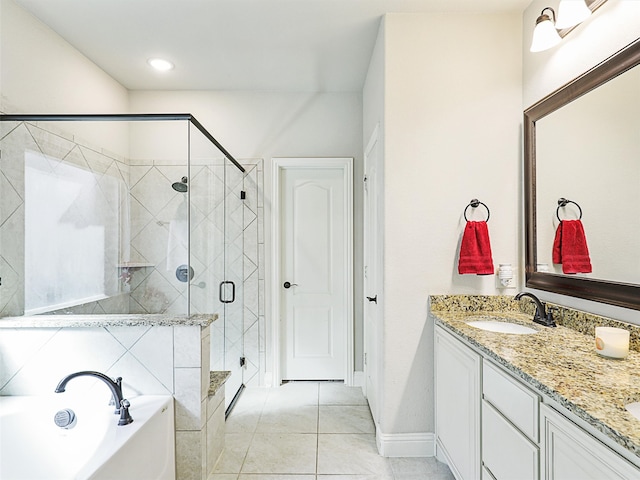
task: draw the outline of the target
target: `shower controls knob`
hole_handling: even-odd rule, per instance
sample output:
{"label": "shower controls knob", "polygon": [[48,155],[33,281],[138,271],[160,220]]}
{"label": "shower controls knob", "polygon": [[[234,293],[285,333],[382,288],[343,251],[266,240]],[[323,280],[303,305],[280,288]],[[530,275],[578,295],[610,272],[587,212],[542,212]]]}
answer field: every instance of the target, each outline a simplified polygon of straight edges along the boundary
{"label": "shower controls knob", "polygon": [[176,270],[176,278],[181,282],[188,282],[193,279],[194,275],[194,271],[192,267],[187,265],[180,265]]}

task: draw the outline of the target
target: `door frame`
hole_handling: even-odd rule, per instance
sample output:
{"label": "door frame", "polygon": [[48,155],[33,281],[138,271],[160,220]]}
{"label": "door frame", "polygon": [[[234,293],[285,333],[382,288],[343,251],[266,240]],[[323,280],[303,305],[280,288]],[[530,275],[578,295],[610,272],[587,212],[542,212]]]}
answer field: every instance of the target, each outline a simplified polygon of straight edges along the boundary
{"label": "door frame", "polygon": [[312,169],[333,168],[341,168],[343,172],[343,183],[345,195],[345,208],[344,217],[346,222],[345,235],[345,255],[346,259],[344,267],[345,284],[347,289],[346,296],[346,315],[343,334],[345,339],[346,353],[344,378],[345,384],[351,386],[353,382],[354,366],[354,286],[353,263],[354,250],[353,243],[353,158],[340,158],[311,157],[307,158],[272,158],[272,165],[272,270],[272,338],[271,342],[273,363],[273,386],[280,386],[282,380],[281,375],[282,350],[284,343],[281,337],[283,330],[281,326],[281,297],[280,286],[283,280],[280,270],[281,260],[281,202],[281,189],[280,172],[289,168],[308,168]]}
{"label": "door frame", "polygon": [[[383,398],[381,386],[383,382],[382,371],[380,364],[380,357],[383,353],[383,328],[378,328],[383,320],[384,293],[383,270],[377,272],[377,284],[374,292],[366,290],[368,282],[363,268],[363,287],[364,291],[363,300],[363,337],[364,369],[363,392],[368,399],[370,393],[375,397],[375,411],[371,410],[377,432]],[[380,127],[377,123],[367,143],[364,153],[364,170],[365,178],[371,165],[375,162],[377,176],[376,183],[372,188],[381,189],[381,180],[382,170],[379,133]],[[371,184],[371,179],[365,179],[369,184],[363,188],[363,266],[367,267],[370,255],[370,245],[367,238],[368,232],[367,222],[369,218],[368,202],[372,201],[370,195],[367,202],[367,189]],[[367,317],[368,301],[366,297],[373,293],[377,294],[376,306],[379,310],[377,314],[378,324],[375,328],[375,345],[369,345],[370,326]],[[382,233],[378,233],[378,252],[373,252],[378,258],[379,269],[383,269],[383,259],[381,250],[383,245]],[[369,370],[373,371],[377,381],[374,392],[369,392],[368,387],[368,380]],[[370,349],[375,349],[377,354],[373,363],[370,354]],[[374,148],[378,149],[378,155],[372,158]],[[378,227],[382,226],[382,219],[378,217]]]}

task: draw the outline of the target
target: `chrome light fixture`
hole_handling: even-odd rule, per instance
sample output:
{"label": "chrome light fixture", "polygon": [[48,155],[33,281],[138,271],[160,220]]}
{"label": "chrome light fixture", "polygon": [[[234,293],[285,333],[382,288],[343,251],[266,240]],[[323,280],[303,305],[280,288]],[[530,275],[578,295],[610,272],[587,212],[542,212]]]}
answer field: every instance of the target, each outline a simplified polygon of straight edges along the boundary
{"label": "chrome light fixture", "polygon": [[[550,7],[545,7],[536,21],[536,25],[533,34],[532,43],[530,49],[531,52],[538,52],[549,49],[561,42],[561,38],[556,28],[555,21],[556,19],[554,10]],[[551,12],[551,16],[545,13],[547,11]]]}
{"label": "chrome light fixture", "polygon": [[556,29],[563,29],[573,27],[586,20],[591,14],[591,10],[586,4],[585,0],[561,0],[558,7],[558,14],[556,24]]}

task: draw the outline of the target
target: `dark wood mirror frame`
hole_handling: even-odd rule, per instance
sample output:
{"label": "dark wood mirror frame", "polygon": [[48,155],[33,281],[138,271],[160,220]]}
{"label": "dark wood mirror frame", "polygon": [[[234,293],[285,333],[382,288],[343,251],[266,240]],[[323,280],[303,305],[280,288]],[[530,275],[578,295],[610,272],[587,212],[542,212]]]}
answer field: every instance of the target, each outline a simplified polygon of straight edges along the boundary
{"label": "dark wood mirror frame", "polygon": [[536,196],[536,121],[559,109],[581,96],[634,67],[640,63],[640,38],[585,73],[565,85],[524,111],[524,184],[525,206],[525,270],[527,287],[590,300],[633,309],[640,310],[640,284],[619,283],[610,281],[540,272],[536,272],[537,255]]}

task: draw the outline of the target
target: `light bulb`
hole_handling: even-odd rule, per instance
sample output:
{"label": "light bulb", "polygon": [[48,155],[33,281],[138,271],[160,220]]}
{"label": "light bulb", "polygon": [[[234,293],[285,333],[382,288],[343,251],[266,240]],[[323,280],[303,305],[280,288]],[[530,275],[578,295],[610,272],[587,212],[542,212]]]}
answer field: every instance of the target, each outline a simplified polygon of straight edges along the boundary
{"label": "light bulb", "polygon": [[555,17],[555,13],[552,8],[547,7],[542,11],[540,16],[536,19],[536,25],[533,34],[532,43],[530,49],[531,52],[539,52],[551,48],[559,43],[561,39],[556,29],[555,25],[550,16],[544,13],[545,10],[550,10]]}
{"label": "light bulb", "polygon": [[584,21],[590,16],[592,12],[586,4],[584,0],[561,0],[558,9],[558,14],[556,24],[556,29],[563,29],[572,27]]}
{"label": "light bulb", "polygon": [[170,62],[166,60],[159,58],[152,58],[147,61],[147,63],[155,69],[159,71],[168,71],[173,69],[174,65]]}

